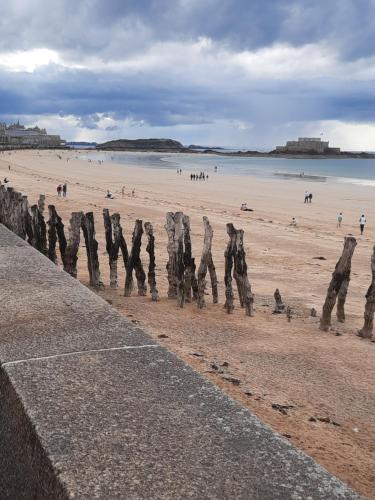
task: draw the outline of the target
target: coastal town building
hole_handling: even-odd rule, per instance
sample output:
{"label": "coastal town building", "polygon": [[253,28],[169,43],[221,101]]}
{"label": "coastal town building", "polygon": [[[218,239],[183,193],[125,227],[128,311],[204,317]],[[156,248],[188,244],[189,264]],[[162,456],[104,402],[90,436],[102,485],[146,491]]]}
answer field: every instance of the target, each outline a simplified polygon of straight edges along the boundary
{"label": "coastal town building", "polygon": [[319,138],[300,137],[297,141],[287,141],[286,146],[276,146],[276,152],[291,153],[321,154],[327,153],[330,154],[340,154],[340,148],[329,147],[329,141],[323,141]]}
{"label": "coastal town building", "polygon": [[58,135],[49,135],[46,130],[38,127],[26,128],[22,125],[18,122],[8,126],[4,123],[0,123],[0,149],[27,148],[59,148],[65,146],[65,141]]}

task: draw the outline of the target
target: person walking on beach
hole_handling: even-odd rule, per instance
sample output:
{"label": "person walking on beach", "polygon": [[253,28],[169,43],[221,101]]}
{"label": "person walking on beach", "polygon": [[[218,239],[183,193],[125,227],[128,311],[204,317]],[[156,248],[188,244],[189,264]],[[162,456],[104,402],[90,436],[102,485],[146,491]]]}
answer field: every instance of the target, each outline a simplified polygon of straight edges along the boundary
{"label": "person walking on beach", "polygon": [[57,187],[57,193],[58,197],[61,197],[62,187],[60,183]]}
{"label": "person walking on beach", "polygon": [[136,196],[135,195],[135,188],[133,188],[132,191],[132,197]]}
{"label": "person walking on beach", "polygon": [[63,194],[63,198],[66,198],[67,192],[67,185],[66,181],[63,185],[62,190]]}
{"label": "person walking on beach", "polygon": [[304,203],[308,203],[309,199],[309,192],[307,191],[305,191],[305,194]]}
{"label": "person walking on beach", "polygon": [[363,235],[364,228],[366,223],[366,219],[364,214],[362,214],[359,220],[361,235]]}
{"label": "person walking on beach", "polygon": [[121,195],[122,193],[122,198],[124,198],[125,192],[125,186],[122,186]]}
{"label": "person walking on beach", "polygon": [[309,202],[311,205],[313,195],[310,191],[308,198],[309,198]]}
{"label": "person walking on beach", "polygon": [[341,226],[342,221],[343,219],[343,215],[341,211],[337,217],[337,228],[340,228]]}

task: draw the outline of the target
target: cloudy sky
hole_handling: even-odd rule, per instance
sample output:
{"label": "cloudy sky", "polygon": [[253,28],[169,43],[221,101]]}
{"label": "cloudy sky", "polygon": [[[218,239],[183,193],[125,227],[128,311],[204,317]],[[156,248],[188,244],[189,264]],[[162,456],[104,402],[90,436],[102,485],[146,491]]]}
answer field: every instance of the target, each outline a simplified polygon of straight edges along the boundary
{"label": "cloudy sky", "polygon": [[186,143],[267,149],[299,135],[321,136],[330,140],[331,145],[353,150],[375,150],[375,0],[13,0],[2,3],[0,21],[0,121],[9,122],[18,119],[28,125],[41,125],[69,140],[103,140],[119,138],[170,137]]}

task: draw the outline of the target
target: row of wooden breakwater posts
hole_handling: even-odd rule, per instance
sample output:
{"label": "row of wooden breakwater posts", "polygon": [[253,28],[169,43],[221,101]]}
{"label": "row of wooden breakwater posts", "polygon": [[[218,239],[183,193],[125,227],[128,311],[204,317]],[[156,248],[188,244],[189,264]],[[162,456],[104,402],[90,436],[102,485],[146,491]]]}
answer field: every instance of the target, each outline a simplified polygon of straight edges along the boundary
{"label": "row of wooden breakwater posts", "polygon": [[[77,265],[81,230],[85,239],[90,286],[97,288],[103,288],[100,271],[98,253],[98,243],[95,237],[94,213],[72,212],[66,236],[64,225],[54,205],[48,205],[49,220],[45,222],[45,195],[40,195],[38,203],[30,206],[27,197],[11,188],[0,185],[0,222],[29,243],[56,264],[58,261],[56,249],[58,245],[64,270],[72,276],[77,278]],[[169,258],[166,266],[168,277],[168,297],[176,299],[179,307],[183,307],[185,302],[196,301],[198,308],[205,307],[206,276],[208,272],[210,279],[213,303],[218,303],[218,281],[211,250],[213,235],[213,231],[207,217],[203,217],[204,231],[204,240],[200,264],[197,270],[192,251],[189,217],[181,212],[168,212],[165,227],[168,237],[167,249]],[[118,213],[110,214],[108,209],[103,209],[103,214],[107,252],[109,259],[111,289],[118,287],[118,260],[121,253],[126,273],[124,295],[129,297],[134,287],[134,274],[137,283],[138,295],[145,296],[147,292],[146,275],[140,255],[143,233],[147,236],[146,252],[149,256],[147,279],[152,300],[157,301],[159,296],[156,281],[155,239],[152,223],[136,219],[130,251],[125,240]],[[241,307],[244,307],[247,315],[252,316],[254,299],[248,277],[243,242],[244,231],[235,229],[232,224],[227,224],[229,240],[225,254],[225,308],[229,314],[234,310],[234,297],[232,281],[236,282]]]}
{"label": "row of wooden breakwater posts", "polygon": [[[30,206],[27,197],[11,188],[0,185],[0,222],[29,243],[56,264],[58,262],[56,248],[58,243],[63,269],[73,277],[77,278],[77,264],[81,229],[85,240],[90,285],[95,288],[105,287],[101,280],[98,253],[98,243],[95,237],[94,213],[72,212],[68,228],[68,234],[66,238],[64,225],[54,205],[48,205],[49,220],[45,223],[45,195],[40,196],[37,204]],[[213,303],[218,303],[218,281],[211,251],[213,235],[213,231],[207,217],[203,217],[204,231],[203,249],[198,271],[192,253],[189,217],[181,212],[168,212],[165,227],[168,237],[168,262],[166,266],[168,277],[168,297],[177,300],[178,307],[183,307],[185,302],[196,301],[198,308],[202,309],[205,305],[206,276],[208,272],[210,279]],[[108,209],[103,209],[103,216],[107,251],[109,259],[110,275],[110,288],[118,288],[118,259],[121,252],[126,273],[124,295],[129,297],[134,287],[134,273],[139,295],[143,296],[147,295],[146,276],[140,255],[143,233],[147,236],[146,252],[149,256],[147,279],[152,300],[157,301],[159,296],[156,281],[155,240],[152,223],[136,219],[130,252],[124,237],[118,213],[110,214]],[[230,314],[234,309],[233,278],[236,282],[240,304],[249,316],[254,315],[254,298],[247,272],[246,255],[243,242],[244,232],[227,223],[227,231],[229,239],[225,253],[225,301],[224,308]],[[327,332],[331,326],[332,312],[337,302],[337,320],[345,323],[345,305],[351,272],[351,262],[357,242],[353,235],[345,236],[343,251],[332,275],[320,320],[320,329]],[[357,333],[362,338],[372,338],[375,307],[375,245],[371,259],[372,281],[367,292],[363,328]],[[276,303],[275,312],[285,312],[289,322],[291,318],[291,310],[282,303],[280,294],[277,289],[274,295]]]}

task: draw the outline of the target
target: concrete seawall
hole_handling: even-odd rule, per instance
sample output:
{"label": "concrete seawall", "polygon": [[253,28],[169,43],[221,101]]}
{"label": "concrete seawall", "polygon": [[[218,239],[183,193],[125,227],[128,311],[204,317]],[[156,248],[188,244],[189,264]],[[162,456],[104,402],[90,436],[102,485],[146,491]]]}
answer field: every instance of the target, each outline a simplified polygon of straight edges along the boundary
{"label": "concrete seawall", "polygon": [[97,499],[125,498],[129,499],[224,498],[249,499],[352,499],[360,497],[311,459],[264,425],[260,421],[118,313],[102,300],[0,224],[0,499]]}

